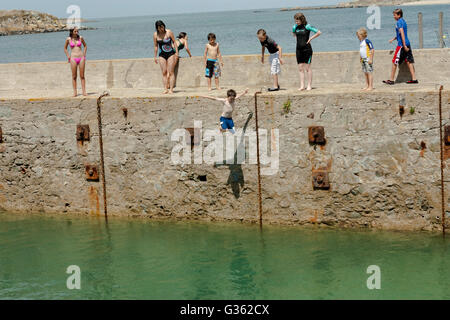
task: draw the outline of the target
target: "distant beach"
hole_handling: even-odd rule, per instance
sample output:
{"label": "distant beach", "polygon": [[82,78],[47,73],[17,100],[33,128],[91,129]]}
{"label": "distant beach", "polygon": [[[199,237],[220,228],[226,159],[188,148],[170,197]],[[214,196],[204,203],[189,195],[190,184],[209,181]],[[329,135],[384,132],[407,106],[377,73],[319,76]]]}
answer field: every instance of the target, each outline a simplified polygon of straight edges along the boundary
{"label": "distant beach", "polygon": [[369,0],[360,0],[354,1],[343,2],[336,5],[312,6],[295,7],[289,8],[283,8],[279,10],[282,11],[310,10],[329,9],[335,9],[356,8],[367,7],[372,5],[383,6],[410,6],[433,5],[441,5],[450,4],[450,0],[405,0],[401,1],[387,0],[381,0],[377,1]]}

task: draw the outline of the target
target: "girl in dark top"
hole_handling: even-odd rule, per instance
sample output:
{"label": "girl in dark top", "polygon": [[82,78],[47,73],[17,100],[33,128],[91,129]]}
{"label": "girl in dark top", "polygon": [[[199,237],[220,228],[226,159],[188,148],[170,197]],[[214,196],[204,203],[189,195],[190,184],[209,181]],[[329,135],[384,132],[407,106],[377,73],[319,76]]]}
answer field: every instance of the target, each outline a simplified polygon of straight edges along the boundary
{"label": "girl in dark top", "polygon": [[176,40],[176,44],[178,48],[178,52],[179,51],[185,48],[190,58],[191,57],[192,57],[190,50],[188,46],[188,37],[186,33],[184,32],[180,32]]}
{"label": "girl in dark top", "polygon": [[178,60],[178,48],[175,44],[176,40],[172,31],[168,29],[166,31],[165,25],[162,21],[158,20],[155,24],[156,31],[153,36],[154,44],[154,53],[155,57],[154,59],[155,63],[158,63],[157,56],[158,50],[159,48],[159,63],[162,72],[164,85],[164,94],[169,93],[173,93],[173,90],[175,82],[175,74],[174,72],[175,66]]}
{"label": "girl in dark top", "polygon": [[[305,90],[304,75],[306,71],[308,78],[308,85],[307,90],[312,90],[312,75],[311,64],[313,52],[310,42],[321,34],[321,31],[313,27],[307,23],[305,16],[301,13],[297,13],[294,17],[296,23],[293,27],[293,36],[297,38],[296,53],[297,62],[299,67],[300,77],[300,86],[299,90]],[[310,35],[311,31],[315,33],[311,38]]]}

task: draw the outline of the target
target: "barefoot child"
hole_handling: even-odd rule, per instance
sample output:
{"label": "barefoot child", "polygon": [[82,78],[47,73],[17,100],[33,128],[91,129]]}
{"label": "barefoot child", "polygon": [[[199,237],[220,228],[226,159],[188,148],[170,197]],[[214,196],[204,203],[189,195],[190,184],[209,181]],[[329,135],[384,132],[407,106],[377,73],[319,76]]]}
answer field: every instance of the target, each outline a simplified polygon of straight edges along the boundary
{"label": "barefoot child", "polygon": [[264,58],[265,48],[267,48],[270,54],[269,59],[271,74],[273,77],[273,88],[269,88],[268,91],[276,91],[280,89],[278,81],[278,76],[281,72],[280,64],[283,64],[282,55],[282,48],[274,40],[267,36],[265,29],[259,29],[257,32],[257,36],[261,44],[262,50],[261,63],[264,63]]}
{"label": "barefoot child", "polygon": [[233,134],[235,133],[234,127],[234,123],[232,118],[232,114],[234,110],[235,106],[235,101],[247,93],[249,91],[248,87],[245,91],[238,95],[237,95],[235,90],[231,89],[227,91],[227,99],[208,96],[199,96],[201,97],[223,102],[223,110],[220,119],[220,132],[226,132],[227,130]]}
{"label": "barefoot child", "polygon": [[403,14],[402,9],[397,9],[393,11],[393,16],[396,21],[396,37],[388,41],[391,43],[395,40],[398,42],[392,62],[391,76],[389,80],[385,80],[382,82],[391,85],[395,84],[394,80],[397,67],[402,63],[406,62],[410,72],[411,76],[411,80],[407,81],[408,84],[416,84],[419,82],[416,78],[414,66],[414,59],[409,39],[407,33],[407,26],[406,22],[403,18]]}
{"label": "barefoot child", "polygon": [[[204,54],[204,58],[206,70],[205,71],[205,75],[208,79],[208,90],[211,90],[211,85],[213,74],[215,78],[216,88],[220,90],[219,82],[219,78],[221,74],[220,65],[223,67],[223,62],[219,47],[219,45],[216,41],[216,37],[214,33],[208,33],[208,39],[209,43],[206,44]],[[218,58],[220,62],[219,66]]]}
{"label": "barefoot child", "polygon": [[365,28],[361,28],[355,33],[360,41],[360,60],[362,65],[362,69],[366,79],[366,87],[362,90],[373,90],[373,66],[374,48],[372,43],[367,37],[367,31]]}

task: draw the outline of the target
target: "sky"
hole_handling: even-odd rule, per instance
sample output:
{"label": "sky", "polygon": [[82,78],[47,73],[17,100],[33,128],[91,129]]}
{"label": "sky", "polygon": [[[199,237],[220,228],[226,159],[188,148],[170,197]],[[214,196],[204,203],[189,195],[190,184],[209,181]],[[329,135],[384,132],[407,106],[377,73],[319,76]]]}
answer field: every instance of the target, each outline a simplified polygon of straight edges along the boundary
{"label": "sky", "polygon": [[25,10],[35,10],[51,14],[61,18],[67,18],[70,14],[66,13],[68,7],[72,5],[78,5],[81,10],[81,18],[89,19],[96,18],[135,16],[144,16],[151,15],[215,11],[238,10],[306,6],[329,5],[346,1],[344,0],[282,0],[280,1],[268,0],[177,0],[71,0],[1,0],[0,10],[22,9]]}

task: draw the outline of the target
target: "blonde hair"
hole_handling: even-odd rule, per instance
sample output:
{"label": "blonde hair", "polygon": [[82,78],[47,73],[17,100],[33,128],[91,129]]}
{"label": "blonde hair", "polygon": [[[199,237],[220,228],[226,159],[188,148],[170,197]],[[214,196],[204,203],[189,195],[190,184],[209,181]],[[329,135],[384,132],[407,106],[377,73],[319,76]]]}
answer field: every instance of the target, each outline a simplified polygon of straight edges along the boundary
{"label": "blonde hair", "polygon": [[359,29],[356,33],[357,35],[361,35],[364,38],[368,37],[367,36],[367,31],[366,29],[362,27],[362,28]]}
{"label": "blonde hair", "polygon": [[295,14],[294,17],[295,20],[300,20],[301,22],[301,24],[306,25],[307,23],[306,17],[305,17],[303,13],[299,12]]}

